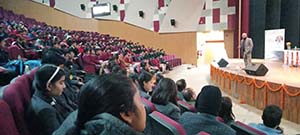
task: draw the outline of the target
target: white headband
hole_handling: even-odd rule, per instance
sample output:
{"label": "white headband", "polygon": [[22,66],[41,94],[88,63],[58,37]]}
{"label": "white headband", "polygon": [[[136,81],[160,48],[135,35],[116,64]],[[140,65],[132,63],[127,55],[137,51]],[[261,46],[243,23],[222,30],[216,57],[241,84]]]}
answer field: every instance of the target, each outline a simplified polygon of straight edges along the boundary
{"label": "white headband", "polygon": [[59,71],[60,67],[57,67],[57,68],[53,74],[50,78],[47,83],[49,85],[52,80],[56,75]]}

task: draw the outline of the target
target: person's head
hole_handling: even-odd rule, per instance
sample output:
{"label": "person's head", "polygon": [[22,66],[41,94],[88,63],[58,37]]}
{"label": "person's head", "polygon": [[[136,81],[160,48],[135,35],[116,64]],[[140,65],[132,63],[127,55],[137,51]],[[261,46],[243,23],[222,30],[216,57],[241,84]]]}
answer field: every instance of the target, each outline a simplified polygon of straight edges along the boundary
{"label": "person's head", "polygon": [[112,68],[111,72],[114,73],[118,73],[121,69],[122,68],[118,65],[116,65]]}
{"label": "person's head", "polygon": [[222,97],[220,89],[218,87],[210,85],[205,85],[207,86],[202,87],[201,91],[198,95],[196,99],[195,106],[196,110],[201,113],[207,113],[212,115],[217,116],[217,114],[221,105],[221,99]]}
{"label": "person's head", "polygon": [[140,64],[141,68],[147,71],[150,71],[150,66],[148,62],[146,61],[142,61]]}
{"label": "person's head", "polygon": [[177,88],[179,92],[180,92],[186,88],[186,81],[183,79],[179,79],[181,80],[176,81]]}
{"label": "person's head", "polygon": [[230,98],[225,96],[226,97],[222,97],[221,105],[218,115],[219,116],[223,118],[225,122],[226,123],[235,119],[235,116],[232,111],[232,102]]}
{"label": "person's head", "polygon": [[5,43],[6,45],[5,40],[5,39],[1,37],[0,40],[0,48],[5,48]]}
{"label": "person's head", "polygon": [[160,82],[160,80],[164,78],[164,76],[162,74],[158,73],[157,72],[155,79],[156,77],[156,84]]}
{"label": "person's head", "polygon": [[138,80],[138,74],[136,73],[131,73],[129,76],[136,85],[139,85]]}
{"label": "person's head", "polygon": [[140,132],[144,130],[145,126],[146,118],[145,110],[143,105],[140,99],[139,93],[135,84],[131,80],[131,79],[123,75],[117,74],[107,74],[95,77],[82,87],[80,94],[79,101],[77,121],[77,128],[80,129],[84,128],[84,123],[92,119],[95,115],[103,113],[108,113],[118,118],[129,125],[135,130]]}
{"label": "person's head", "polygon": [[282,116],[282,111],[278,106],[274,105],[270,105],[268,106],[264,109],[262,117],[263,123],[266,126],[272,128],[276,128],[280,125]]}
{"label": "person's head", "polygon": [[118,59],[123,59],[124,57],[123,53],[119,53],[118,55]]}
{"label": "person's head", "polygon": [[154,81],[155,83],[154,77],[151,73],[147,72],[142,72],[139,76],[138,80],[139,84],[139,85],[143,90],[147,92],[152,91],[153,85],[154,87]]}
{"label": "person's head", "polygon": [[242,33],[242,37],[243,39],[247,38],[247,33]]}
{"label": "person's head", "polygon": [[85,48],[84,50],[84,54],[91,54],[91,49],[89,48]]}
{"label": "person's head", "polygon": [[54,65],[46,64],[42,66],[36,71],[34,78],[34,82],[33,84],[36,89],[51,96],[60,96],[62,93],[65,87],[65,72],[59,67]]}
{"label": "person's head", "polygon": [[190,101],[195,100],[195,96],[196,97],[194,92],[192,88],[187,88],[182,91],[183,96],[186,101]]}
{"label": "person's head", "polygon": [[162,78],[158,84],[158,88],[153,92],[151,100],[153,103],[165,105],[169,102],[173,103],[173,104],[177,105],[176,96],[177,98],[177,88],[175,83],[172,79],[168,78]]}
{"label": "person's head", "polygon": [[61,50],[53,48],[49,48],[51,49],[46,50],[43,55],[41,61],[42,64],[52,64],[56,66],[60,66],[62,69],[64,66],[65,60],[63,52]]}

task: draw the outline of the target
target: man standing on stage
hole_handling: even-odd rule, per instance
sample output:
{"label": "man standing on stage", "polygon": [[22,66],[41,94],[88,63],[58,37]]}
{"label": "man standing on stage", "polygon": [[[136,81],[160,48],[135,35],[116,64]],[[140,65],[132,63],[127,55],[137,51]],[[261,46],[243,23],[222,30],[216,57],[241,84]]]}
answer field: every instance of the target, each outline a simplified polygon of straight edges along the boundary
{"label": "man standing on stage", "polygon": [[243,56],[245,67],[250,64],[251,64],[252,52],[253,46],[253,42],[251,38],[247,37],[247,33],[242,33],[242,38],[240,47],[242,52],[243,52]]}

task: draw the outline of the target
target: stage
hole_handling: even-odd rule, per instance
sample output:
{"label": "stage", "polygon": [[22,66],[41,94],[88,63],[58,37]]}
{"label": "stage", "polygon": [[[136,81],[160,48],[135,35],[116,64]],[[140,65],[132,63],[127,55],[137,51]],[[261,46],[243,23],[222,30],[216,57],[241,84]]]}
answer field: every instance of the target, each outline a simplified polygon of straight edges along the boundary
{"label": "stage", "polygon": [[300,67],[292,67],[284,65],[282,61],[273,61],[257,60],[252,60],[253,63],[260,63],[265,65],[269,70],[265,76],[250,76],[243,70],[244,66],[243,59],[231,59],[227,62],[231,63],[227,67],[221,68],[215,63],[211,64],[210,71],[211,80],[217,85],[226,93],[237,99],[242,103],[246,103],[255,107],[262,110],[264,109],[266,105],[273,104],[280,106],[283,110],[283,117],[288,120],[299,124],[300,122]]}

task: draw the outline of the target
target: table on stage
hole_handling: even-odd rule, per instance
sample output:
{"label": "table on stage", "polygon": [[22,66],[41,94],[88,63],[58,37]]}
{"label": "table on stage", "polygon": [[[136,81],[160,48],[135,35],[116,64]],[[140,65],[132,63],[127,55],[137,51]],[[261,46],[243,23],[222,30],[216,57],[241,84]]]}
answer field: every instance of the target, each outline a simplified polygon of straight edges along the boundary
{"label": "table on stage", "polygon": [[296,66],[300,66],[300,49],[293,49],[291,50],[284,50],[284,63],[285,65]]}

